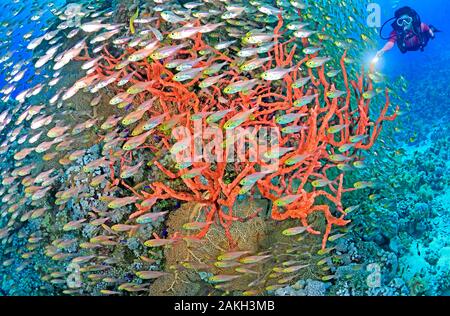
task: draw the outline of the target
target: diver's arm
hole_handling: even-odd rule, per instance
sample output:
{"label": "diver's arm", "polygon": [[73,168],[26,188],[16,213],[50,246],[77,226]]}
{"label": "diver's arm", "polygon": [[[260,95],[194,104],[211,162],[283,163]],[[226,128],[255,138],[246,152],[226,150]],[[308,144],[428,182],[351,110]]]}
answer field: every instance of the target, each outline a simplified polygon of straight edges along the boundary
{"label": "diver's arm", "polygon": [[395,43],[396,42],[390,41],[389,40],[379,52],[382,54],[383,54],[388,51],[392,49],[394,47]]}
{"label": "diver's arm", "polygon": [[379,57],[385,53],[393,48],[397,39],[397,33],[394,31],[392,31],[390,35],[389,40],[377,53],[377,57]]}
{"label": "diver's arm", "polygon": [[388,41],[384,46],[384,47],[379,50],[376,55],[378,58],[380,57],[386,52],[390,50],[394,47],[395,43],[396,42]]}

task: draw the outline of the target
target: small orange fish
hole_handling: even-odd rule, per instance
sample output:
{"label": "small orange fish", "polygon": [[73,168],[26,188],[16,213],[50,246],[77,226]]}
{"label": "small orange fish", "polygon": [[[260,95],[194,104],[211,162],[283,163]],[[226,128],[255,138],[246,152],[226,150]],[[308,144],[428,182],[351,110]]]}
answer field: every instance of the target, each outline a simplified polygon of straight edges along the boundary
{"label": "small orange fish", "polygon": [[122,232],[129,231],[138,227],[140,226],[138,225],[134,225],[120,224],[116,224],[111,227],[112,230],[116,232]]}
{"label": "small orange fish", "polygon": [[148,213],[138,217],[136,220],[137,223],[142,224],[149,223],[157,220],[158,218],[163,216],[169,212],[165,211],[164,212]]}
{"label": "small orange fish", "polygon": [[116,198],[114,199],[108,203],[108,207],[114,209],[129,205],[130,204],[134,203],[140,198],[133,196],[128,196],[130,197]]}
{"label": "small orange fish", "polygon": [[130,113],[123,118],[122,121],[121,121],[124,126],[127,126],[132,124],[140,120],[147,111],[148,110],[144,108],[144,109],[137,110]]}
{"label": "small orange fish", "polygon": [[195,230],[202,229],[212,224],[214,222],[210,221],[208,222],[193,222],[187,223],[182,226],[183,229],[190,230]]}
{"label": "small orange fish", "polygon": [[62,136],[70,127],[71,126],[55,126],[47,132],[47,136],[50,138],[54,138]]}
{"label": "small orange fish", "polygon": [[169,274],[170,273],[159,271],[140,271],[136,272],[136,274],[139,278],[144,279],[153,279],[161,277]]}
{"label": "small orange fish", "polygon": [[125,143],[122,148],[128,151],[134,149],[143,144],[152,131],[148,131],[148,132],[141,134],[142,135],[132,137],[128,139]]}
{"label": "small orange fish", "polygon": [[170,245],[174,243],[176,241],[173,239],[150,239],[152,240],[147,240],[144,244],[145,246],[150,247],[157,247],[161,246]]}
{"label": "small orange fish", "polygon": [[32,152],[36,149],[34,148],[25,148],[15,154],[14,157],[15,160],[19,160],[19,161],[25,158]]}
{"label": "small orange fish", "polygon": [[219,283],[231,281],[236,279],[242,277],[242,275],[227,275],[223,274],[221,275],[216,275],[209,278],[209,281],[213,283]]}
{"label": "small orange fish", "polygon": [[255,256],[251,256],[245,257],[239,260],[241,263],[248,264],[258,263],[259,262],[269,258],[273,256],[271,255],[253,255]]}
{"label": "small orange fish", "polygon": [[69,231],[76,230],[80,228],[81,228],[82,223],[86,221],[86,219],[79,219],[81,220],[72,221],[68,223],[63,226],[63,231]]}

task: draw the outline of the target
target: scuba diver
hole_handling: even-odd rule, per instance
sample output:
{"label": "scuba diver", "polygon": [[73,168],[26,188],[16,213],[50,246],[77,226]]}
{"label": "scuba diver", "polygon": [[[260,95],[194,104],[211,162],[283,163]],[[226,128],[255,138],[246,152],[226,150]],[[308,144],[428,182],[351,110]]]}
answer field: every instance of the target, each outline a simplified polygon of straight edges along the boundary
{"label": "scuba diver", "polygon": [[[374,60],[378,60],[384,53],[392,49],[396,43],[402,53],[405,53],[409,51],[415,51],[419,50],[423,51],[429,40],[435,38],[435,33],[441,32],[431,25],[429,26],[421,21],[420,17],[415,10],[407,6],[398,9],[395,13],[395,16],[384,23],[380,30],[380,37],[383,39],[388,41],[383,48],[378,51]],[[388,22],[394,20],[395,20],[392,24],[393,30],[388,38],[386,38],[381,35],[383,28]]]}

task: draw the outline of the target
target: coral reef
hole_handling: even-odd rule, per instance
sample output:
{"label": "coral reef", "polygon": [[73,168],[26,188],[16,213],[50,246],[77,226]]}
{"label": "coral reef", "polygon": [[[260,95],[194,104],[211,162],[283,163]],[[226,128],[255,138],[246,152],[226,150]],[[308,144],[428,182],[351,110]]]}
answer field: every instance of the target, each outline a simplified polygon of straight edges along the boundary
{"label": "coral reef", "polygon": [[[447,277],[450,270],[446,264],[448,259],[447,246],[449,207],[447,192],[448,184],[448,166],[446,162],[448,157],[448,127],[430,128],[429,135],[424,136],[403,150],[374,148],[380,155],[373,159],[368,160],[368,167],[375,163],[378,168],[362,170],[366,177],[376,177],[384,185],[375,187],[360,207],[349,215],[352,220],[352,226],[346,238],[353,248],[343,247],[342,252],[350,254],[364,265],[364,277],[345,281],[340,277],[330,291],[339,295],[378,295],[382,296],[403,295],[447,295],[448,291]],[[368,275],[379,275],[379,282],[368,286]],[[386,130],[387,138],[391,132],[396,133],[393,126],[392,131]],[[375,264],[375,269],[368,269],[370,264]],[[390,162],[386,164],[379,164],[380,160]]]}

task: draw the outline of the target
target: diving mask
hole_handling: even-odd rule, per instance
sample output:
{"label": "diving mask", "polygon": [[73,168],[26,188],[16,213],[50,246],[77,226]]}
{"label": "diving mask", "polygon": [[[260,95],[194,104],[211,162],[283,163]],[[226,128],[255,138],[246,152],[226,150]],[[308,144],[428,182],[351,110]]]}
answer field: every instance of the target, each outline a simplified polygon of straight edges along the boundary
{"label": "diving mask", "polygon": [[397,25],[401,27],[408,25],[410,25],[411,24],[413,19],[412,18],[412,17],[407,16],[409,17],[402,17],[398,19],[397,20]]}

